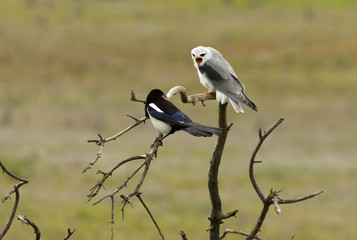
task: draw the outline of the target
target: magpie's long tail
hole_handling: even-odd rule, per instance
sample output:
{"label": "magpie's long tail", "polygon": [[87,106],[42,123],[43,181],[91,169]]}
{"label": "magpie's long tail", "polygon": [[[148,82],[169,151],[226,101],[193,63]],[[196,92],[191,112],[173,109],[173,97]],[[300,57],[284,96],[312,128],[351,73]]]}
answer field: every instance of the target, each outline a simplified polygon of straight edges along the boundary
{"label": "magpie's long tail", "polygon": [[210,137],[214,134],[219,136],[220,135],[221,135],[224,129],[222,128],[217,128],[204,125],[195,122],[191,122],[190,125],[192,125],[184,129],[183,130],[194,136],[203,137]]}

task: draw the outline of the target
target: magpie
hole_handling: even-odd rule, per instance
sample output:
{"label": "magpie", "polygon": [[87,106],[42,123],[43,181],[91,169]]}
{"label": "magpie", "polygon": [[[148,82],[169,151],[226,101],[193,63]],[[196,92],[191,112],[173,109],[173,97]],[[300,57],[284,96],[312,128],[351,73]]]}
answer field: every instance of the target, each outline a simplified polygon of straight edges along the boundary
{"label": "magpie", "polygon": [[145,116],[150,119],[155,129],[163,135],[162,139],[173,133],[177,131],[182,130],[194,136],[199,137],[210,137],[214,134],[217,135],[221,135],[224,129],[207,126],[194,122],[190,118],[177,108],[174,104],[169,101],[165,99],[165,94],[161,90],[157,89],[151,90],[146,99],[145,106]]}

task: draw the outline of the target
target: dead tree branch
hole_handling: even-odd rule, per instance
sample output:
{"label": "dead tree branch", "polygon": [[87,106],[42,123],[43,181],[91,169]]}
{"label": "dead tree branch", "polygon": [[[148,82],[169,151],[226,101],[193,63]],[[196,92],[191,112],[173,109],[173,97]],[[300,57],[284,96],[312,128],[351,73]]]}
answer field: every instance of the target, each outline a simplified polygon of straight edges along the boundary
{"label": "dead tree branch", "polygon": [[87,142],[91,143],[92,142],[96,143],[100,148],[99,153],[98,151],[97,156],[94,161],[90,162],[89,165],[81,172],[83,173],[91,169],[94,164],[101,158],[104,147],[104,144],[110,141],[116,140],[116,139],[129,131],[142,123],[146,123],[145,122],[147,119],[147,117],[143,117],[140,119],[138,119],[130,115],[126,115],[129,117],[135,120],[135,123],[134,123],[125,129],[118,133],[112,136],[107,138],[104,138],[99,134],[98,133],[99,139],[95,140],[88,140]]}
{"label": "dead tree branch", "polygon": [[67,235],[64,239],[64,240],[68,240],[76,230],[77,229],[75,229],[71,231],[71,230],[69,227],[67,230]]}
{"label": "dead tree branch", "polygon": [[[20,182],[14,185],[13,190],[10,191],[6,196],[1,199],[2,202],[4,202],[8,199],[9,199],[12,194],[15,193],[15,200],[13,208],[8,221],[2,232],[0,234],[0,240],[4,238],[5,235],[9,229],[12,223],[16,213],[18,206],[20,198],[20,195],[19,190],[21,186],[29,182],[28,179],[22,178],[15,175],[6,169],[0,160],[0,166],[3,172],[5,173],[16,180],[20,181]],[[17,215],[17,219],[21,221],[21,222],[31,226],[33,228],[36,235],[36,240],[39,240],[41,236],[41,233],[39,229],[35,223],[25,216]],[[68,234],[65,240],[69,238],[73,233],[75,230],[71,231],[68,228]]]}
{"label": "dead tree branch", "polygon": [[182,240],[188,240],[188,239],[184,231],[180,231],[179,235],[180,234],[182,238]]}
{"label": "dead tree branch", "polygon": [[278,204],[284,204],[293,203],[309,199],[318,195],[324,191],[319,191],[315,193],[302,197],[295,199],[286,200],[279,198],[279,191],[274,191],[276,190],[271,189],[269,195],[266,197],[264,196],[257,183],[254,174],[254,163],[260,163],[260,161],[255,161],[256,156],[265,139],[268,137],[271,132],[283,122],[284,118],[280,118],[267,132],[262,133],[261,128],[259,131],[259,141],[253,153],[250,161],[249,170],[250,179],[253,186],[256,192],[263,204],[263,207],[260,215],[254,227],[246,239],[248,240],[255,239],[257,235],[260,231],[262,225],[269,210],[270,205],[274,205],[276,213],[280,214],[281,210]]}
{"label": "dead tree branch", "polygon": [[18,217],[17,215],[17,219],[21,221],[23,223],[27,225],[29,225],[33,228],[36,235],[36,238],[34,239],[39,240],[41,237],[41,233],[39,229],[35,223],[30,220],[30,219],[25,216],[23,216],[19,215]]}
{"label": "dead tree branch", "polygon": [[[229,229],[226,229],[223,233],[221,237],[219,238],[222,239],[226,236],[226,235],[230,233],[231,234],[236,234],[248,237],[249,235],[250,234],[240,231],[233,230]],[[254,239],[260,240],[264,240],[264,239],[257,236],[255,236]]]}
{"label": "dead tree branch", "polygon": [[141,196],[141,193],[137,193],[136,196],[139,200],[149,215],[151,219],[156,227],[162,240],[164,240],[164,236],[161,231],[156,221],[151,212],[143,200]]}
{"label": "dead tree branch", "polygon": [[3,172],[4,173],[5,173],[14,179],[20,181],[20,182],[14,185],[13,190],[12,190],[0,200],[3,202],[4,202],[8,199],[9,199],[12,194],[15,193],[15,199],[12,211],[11,212],[9,219],[3,230],[1,231],[0,236],[0,240],[5,236],[11,225],[15,216],[18,206],[20,198],[20,195],[19,190],[21,186],[29,182],[28,181],[28,180],[17,176],[12,173],[6,169],[6,168],[0,160],[0,166]]}

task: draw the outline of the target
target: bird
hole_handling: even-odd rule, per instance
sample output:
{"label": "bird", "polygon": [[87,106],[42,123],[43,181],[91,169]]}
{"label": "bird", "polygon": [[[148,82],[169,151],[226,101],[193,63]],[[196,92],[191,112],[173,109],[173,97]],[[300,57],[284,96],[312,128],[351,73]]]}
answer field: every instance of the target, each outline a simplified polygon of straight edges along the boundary
{"label": "bird", "polygon": [[164,136],[159,140],[161,140],[177,131],[182,130],[194,136],[199,137],[210,137],[214,134],[220,136],[224,129],[212,127],[200,124],[193,121],[186,115],[181,111],[172,103],[166,99],[166,95],[159,89],[152,89],[148,95],[145,102],[145,116],[151,119],[152,124],[157,131]]}
{"label": "bird", "polygon": [[216,91],[216,98],[218,102],[222,104],[226,103],[228,99],[237,113],[241,112],[244,113],[244,111],[240,104],[243,104],[249,107],[255,111],[258,111],[257,106],[246,96],[245,92],[245,88],[242,82],[238,78],[234,70],[227,60],[225,60],[221,53],[212,47],[207,47],[199,46],[192,49],[191,54],[192,60],[193,58],[194,65],[197,70],[198,74],[201,84],[211,92]]}

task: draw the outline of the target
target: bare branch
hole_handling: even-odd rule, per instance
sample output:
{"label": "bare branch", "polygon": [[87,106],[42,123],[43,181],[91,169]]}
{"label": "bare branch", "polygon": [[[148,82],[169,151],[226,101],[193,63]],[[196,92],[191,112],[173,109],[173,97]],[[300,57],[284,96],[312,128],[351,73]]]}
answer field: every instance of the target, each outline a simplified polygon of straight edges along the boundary
{"label": "bare branch", "polygon": [[11,225],[15,216],[18,206],[20,198],[19,188],[23,185],[29,182],[28,181],[28,180],[17,176],[6,169],[6,168],[2,163],[0,160],[0,166],[3,172],[10,176],[11,177],[21,182],[19,183],[14,185],[13,190],[12,190],[0,200],[3,202],[4,202],[8,199],[9,199],[12,194],[15,193],[15,199],[12,211],[11,212],[9,219],[3,230],[0,233],[0,239],[1,239],[5,236]]}
{"label": "bare branch", "polygon": [[[128,114],[129,115],[126,115],[136,121],[134,123],[125,129],[118,133],[112,136],[107,138],[104,138],[99,134],[98,133],[99,139],[95,139],[87,140],[88,143],[92,143],[92,142],[100,146],[100,149],[95,160],[89,163],[89,165],[81,172],[84,173],[91,169],[92,167],[101,157],[105,143],[111,141],[116,140],[116,139],[129,131],[142,123],[146,123],[145,122],[148,118],[145,116],[139,119],[135,117]],[[133,90],[131,90],[131,101],[139,102],[146,103],[144,102],[146,101],[137,99]]]}
{"label": "bare branch", "polygon": [[64,239],[64,240],[68,240],[71,236],[76,230],[77,229],[75,229],[71,231],[69,227],[67,230],[67,235]]}
{"label": "bare branch", "polygon": [[278,203],[281,204],[287,204],[294,203],[306,200],[314,197],[322,193],[323,193],[323,191],[319,191],[317,192],[316,192],[312,194],[302,197],[296,199],[292,199],[284,200],[279,198]]}
{"label": "bare branch", "polygon": [[140,100],[136,98],[133,88],[131,91],[131,101],[140,102],[145,104],[145,101],[144,100]]}
{"label": "bare branch", "polygon": [[5,226],[3,230],[0,234],[0,239],[2,239],[6,234],[10,227],[12,223],[17,210],[20,197],[19,190],[18,192],[18,187],[15,187],[14,185],[15,199],[15,200],[13,208],[9,218],[8,222]]}
{"label": "bare branch", "polygon": [[98,134],[100,138],[99,140],[88,140],[88,142],[93,142],[100,146],[100,149],[95,160],[88,165],[82,172],[83,173],[89,170],[101,157],[104,146],[105,143],[116,139],[132,129],[139,125],[147,120],[147,117],[144,117],[140,119],[135,118],[129,115],[128,116],[135,120],[135,123],[131,125],[125,129],[118,133],[110,137],[106,138],[101,138],[103,137],[99,134]]}
{"label": "bare branch", "polygon": [[[112,234],[112,239],[114,239],[114,196],[122,190],[133,177],[144,167],[144,169],[140,179],[134,190],[130,194],[126,195],[119,195],[123,200],[122,214],[122,218],[124,218],[124,209],[127,203],[131,204],[130,199],[131,197],[136,196],[142,204],[146,210],[150,217],[154,223],[162,239],[164,239],[164,237],[152,214],[141,197],[140,189],[145,179],[149,169],[151,161],[157,154],[158,148],[163,145],[161,141],[155,140],[151,147],[151,152],[144,155],[136,156],[126,159],[122,161],[112,168],[109,172],[105,172],[99,171],[103,176],[97,183],[90,191],[91,191],[88,197],[88,202],[95,197],[103,186],[104,182],[112,175],[114,171],[124,164],[135,160],[144,159],[145,161],[124,181],[122,185],[118,187],[115,191],[110,194],[103,197],[99,200],[92,205],[94,205],[99,203],[105,199],[110,197],[112,206],[111,214]],[[155,139],[160,139],[161,135],[160,135]]]}
{"label": "bare branch", "polygon": [[263,134],[261,128],[259,131],[259,141],[251,157],[249,168],[249,173],[251,182],[257,194],[261,200],[261,201],[265,202],[265,198],[260,189],[255,179],[254,172],[254,163],[257,163],[257,161],[255,161],[256,156],[265,139],[266,139],[273,130],[283,122],[284,118],[280,118],[268,131]]}
{"label": "bare branch", "polygon": [[149,209],[143,200],[141,196],[141,193],[137,193],[136,196],[144,207],[157,229],[159,234],[160,235],[162,240],[164,240],[164,236],[161,231],[157,223]]}
{"label": "bare branch", "polygon": [[111,201],[111,220],[110,222],[112,226],[111,227],[111,240],[115,239],[114,238],[114,222],[115,224],[114,217],[114,208],[115,210],[114,205],[115,207],[114,195],[110,195]]}
{"label": "bare branch", "polygon": [[4,172],[8,175],[16,180],[20,181],[21,182],[28,183],[28,179],[19,177],[12,173],[8,171],[2,163],[0,160],[0,166],[3,172]]}
{"label": "bare branch", "polygon": [[89,165],[81,172],[84,173],[91,169],[94,164],[100,159],[98,158],[101,158],[104,147],[104,143],[101,141],[103,140],[100,134],[98,134],[100,138],[100,142],[102,143],[98,144],[97,140],[88,140],[88,142],[93,141],[97,143],[99,146],[100,144],[100,149],[98,153],[97,152],[97,156],[94,161],[89,163]]}
{"label": "bare branch", "polygon": [[182,238],[182,240],[188,240],[188,239],[184,231],[180,231],[179,235],[180,234]]}
{"label": "bare branch", "polygon": [[221,219],[227,219],[231,217],[236,217],[236,215],[238,211],[239,210],[235,210],[231,212],[226,213],[228,214],[223,214],[221,215]]}
{"label": "bare branch", "polygon": [[119,137],[121,136],[135,127],[144,122],[148,119],[147,117],[143,117],[139,119],[133,117],[129,115],[127,115],[135,120],[135,121],[136,122],[125,129],[118,133],[112,136],[107,138],[102,138],[101,135],[99,140],[88,140],[88,142],[93,142],[97,144],[98,145],[100,145],[110,141],[115,140]]}
{"label": "bare branch", "polygon": [[[129,158],[122,161],[112,168],[109,172],[105,173],[100,171],[97,173],[102,173],[103,175],[102,179],[99,180],[96,185],[95,185],[90,189],[90,193],[91,194],[87,195],[88,199],[88,202],[95,197],[103,186],[104,182],[110,177],[115,170],[124,164],[132,161],[141,159],[145,159],[145,156],[136,156]],[[143,164],[135,171],[134,172],[131,177],[127,179],[117,192],[125,186],[126,186],[127,182],[139,171],[144,164]],[[104,197],[93,205],[97,204],[98,203],[109,196],[109,195]]]}
{"label": "bare branch", "polygon": [[[222,239],[226,236],[226,235],[230,233],[234,234],[238,234],[244,236],[249,236],[249,234],[241,231],[232,230],[230,229],[226,229],[223,233],[221,237],[219,238]],[[265,239],[255,236],[254,239],[260,240],[264,240]]]}
{"label": "bare branch", "polygon": [[201,93],[193,95],[188,96],[185,88],[181,86],[176,86],[172,88],[169,91],[166,95],[167,99],[171,99],[175,94],[180,93],[181,101],[184,103],[193,103],[193,104],[199,101],[201,101],[203,104],[203,101],[209,100],[213,100],[216,98],[216,94],[213,92],[205,93]]}
{"label": "bare branch", "polygon": [[262,193],[255,179],[253,168],[255,163],[259,163],[255,159],[256,155],[264,141],[275,128],[281,124],[284,118],[280,118],[267,132],[262,133],[261,128],[259,131],[259,141],[252,155],[250,162],[249,169],[249,173],[252,184],[257,194],[263,203],[263,208],[259,217],[256,224],[249,235],[248,234],[247,240],[254,239],[259,232],[262,225],[267,214],[269,210],[270,205],[274,205],[276,213],[279,214],[281,213],[281,208],[280,210],[279,204],[284,204],[293,203],[305,200],[316,196],[323,192],[321,191],[315,193],[301,198],[289,200],[284,200],[278,197],[279,191],[272,190],[271,188],[270,193],[266,198]]}
{"label": "bare branch", "polygon": [[41,237],[41,233],[39,229],[35,223],[30,220],[30,219],[25,216],[23,216],[19,215],[18,217],[17,215],[17,219],[24,223],[25,224],[29,225],[33,228],[36,235],[36,238],[34,239],[39,240]]}

